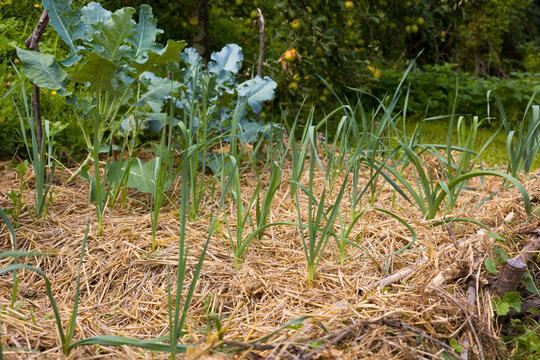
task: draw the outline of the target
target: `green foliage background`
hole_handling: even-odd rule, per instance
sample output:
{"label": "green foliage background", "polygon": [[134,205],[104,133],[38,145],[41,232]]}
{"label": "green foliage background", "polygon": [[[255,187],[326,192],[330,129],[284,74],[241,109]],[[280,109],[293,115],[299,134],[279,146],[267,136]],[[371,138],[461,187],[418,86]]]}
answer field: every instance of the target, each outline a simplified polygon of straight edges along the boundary
{"label": "green foliage background", "polygon": [[[307,105],[314,104],[321,111],[332,109],[338,103],[321,79],[325,80],[338,94],[354,99],[357,95],[356,89],[380,96],[395,89],[403,71],[411,60],[417,57],[418,69],[411,73],[409,79],[411,86],[410,113],[423,114],[427,108],[431,116],[447,114],[452,105],[457,81],[459,88],[458,112],[486,116],[486,90],[497,90],[512,120],[520,120],[522,110],[540,81],[540,0],[352,0],[291,0],[271,1],[249,0],[209,0],[209,53],[219,50],[227,43],[236,43],[242,47],[245,57],[242,74],[238,75],[240,81],[251,78],[256,68],[259,46],[258,25],[256,21],[256,7],[260,8],[265,17],[266,29],[264,74],[279,82],[275,100],[261,114],[263,120],[279,120],[285,110],[295,113],[305,98]],[[5,61],[0,66],[3,85],[0,98],[11,84],[9,62],[14,58],[14,45],[21,46],[32,30],[42,10],[40,1],[7,0],[0,3],[0,53]],[[202,22],[190,17],[189,8],[196,0],[167,1],[163,0],[98,0],[106,8],[113,10],[126,6],[138,7],[145,2],[151,5],[159,27],[165,31],[157,41],[190,39],[190,34],[202,31]],[[62,123],[62,146],[69,148],[80,146],[68,112],[60,99],[45,94],[44,117]],[[12,149],[21,141],[14,133],[18,127],[12,112],[12,105],[4,100],[0,113],[0,154]],[[42,51],[54,54],[65,50],[49,27],[40,44]],[[293,62],[278,61],[288,49],[293,47],[302,58]],[[78,0],[72,5],[81,6],[89,0]],[[362,102],[369,104],[368,96]]]}

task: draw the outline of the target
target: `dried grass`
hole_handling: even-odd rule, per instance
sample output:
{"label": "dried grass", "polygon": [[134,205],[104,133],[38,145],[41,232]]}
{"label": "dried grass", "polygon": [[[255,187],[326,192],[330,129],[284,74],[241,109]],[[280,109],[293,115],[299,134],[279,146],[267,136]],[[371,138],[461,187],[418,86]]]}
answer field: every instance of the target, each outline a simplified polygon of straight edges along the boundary
{"label": "dried grass", "polygon": [[[331,344],[313,356],[330,359],[441,359],[442,343],[476,333],[485,359],[494,358],[499,354],[499,333],[488,296],[484,295],[475,307],[466,304],[468,275],[477,274],[481,286],[490,276],[483,268],[483,258],[491,255],[495,244],[513,256],[525,241],[516,234],[520,231],[538,227],[538,217],[527,224],[519,192],[514,189],[502,189],[500,180],[487,178],[481,190],[463,192],[453,213],[476,219],[495,229],[502,236],[516,240],[502,243],[481,234],[476,226],[464,223],[453,225],[459,248],[451,240],[443,226],[432,227],[423,222],[419,211],[395,195],[389,186],[383,188],[376,205],[396,212],[412,225],[419,236],[413,248],[422,250],[392,254],[410,241],[410,234],[396,221],[378,212],[367,212],[350,235],[370,254],[347,245],[347,260],[343,266],[338,265],[332,250],[326,250],[312,286],[306,284],[306,261],[297,228],[283,226],[270,228],[261,241],[254,240],[243,263],[237,267],[232,264],[226,231],[217,230],[210,244],[188,320],[189,335],[182,339],[187,343],[204,343],[210,334],[205,333],[208,312],[218,314],[224,323],[232,319],[224,339],[246,342],[265,336],[289,321],[304,315],[310,316],[303,327],[281,331],[267,343],[289,345],[256,352],[266,358],[286,358],[300,349],[306,354],[306,344],[319,340]],[[54,201],[44,220],[35,224],[24,209],[17,232],[20,250],[53,252],[49,255],[27,259],[28,263],[43,270],[49,278],[64,322],[69,318],[74,298],[80,248],[89,216],[92,223],[82,270],[81,297],[74,341],[93,336],[111,334],[142,339],[150,339],[166,335],[168,330],[167,299],[167,263],[175,270],[179,222],[174,207],[168,203],[161,212],[157,235],[160,250],[151,254],[151,229],[147,197],[130,191],[127,204],[106,212],[103,221],[104,235],[97,239],[94,213],[88,205],[88,184],[79,179],[67,186],[63,181],[70,174],[63,172],[54,189]],[[2,345],[33,348],[40,351],[50,359],[62,358],[60,344],[42,279],[33,272],[21,271],[20,289],[15,308],[11,309],[12,276],[8,274],[0,277],[0,292]],[[124,346],[114,347],[76,347],[68,359],[162,359],[168,355]],[[192,248],[189,259],[191,270],[207,235],[209,209],[202,209],[199,219],[189,225],[187,232]],[[272,208],[271,221],[296,221],[296,212],[286,180],[278,191]],[[5,163],[0,166],[0,194],[18,187],[16,174]],[[462,270],[461,276],[439,284],[437,289],[429,288],[430,282],[453,263]],[[534,204],[540,203],[540,178],[525,181]],[[5,352],[6,359],[44,358],[40,355],[18,350]],[[11,250],[11,244],[6,226],[0,225],[0,251]],[[243,192],[248,196],[255,186],[254,173],[247,173],[243,181]],[[377,287],[376,282],[404,269],[400,281]],[[258,358],[255,354],[215,354],[202,358]],[[472,205],[498,190],[498,194],[474,211]],[[480,355],[479,345],[472,336],[470,354]],[[1,194],[0,207],[11,208],[11,201]],[[29,190],[23,195],[28,203],[33,202],[33,193]],[[512,223],[502,221],[510,212],[516,213]],[[12,260],[2,259],[0,266],[7,266]],[[210,349],[219,342],[208,342]],[[232,219],[235,213],[226,208]],[[27,180],[33,181],[30,171]]]}

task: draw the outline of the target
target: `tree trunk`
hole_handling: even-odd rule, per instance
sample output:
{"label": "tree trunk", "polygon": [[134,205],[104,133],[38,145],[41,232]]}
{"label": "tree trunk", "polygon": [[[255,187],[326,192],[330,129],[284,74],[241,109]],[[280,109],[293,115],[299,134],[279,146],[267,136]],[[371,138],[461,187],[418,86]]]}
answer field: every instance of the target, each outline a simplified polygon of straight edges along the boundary
{"label": "tree trunk", "polygon": [[189,8],[189,17],[197,19],[197,23],[195,31],[190,32],[190,40],[189,38],[190,45],[196,49],[202,57],[206,64],[209,60],[208,42],[209,38],[208,34],[209,14],[209,4],[208,0],[194,0],[193,4]]}

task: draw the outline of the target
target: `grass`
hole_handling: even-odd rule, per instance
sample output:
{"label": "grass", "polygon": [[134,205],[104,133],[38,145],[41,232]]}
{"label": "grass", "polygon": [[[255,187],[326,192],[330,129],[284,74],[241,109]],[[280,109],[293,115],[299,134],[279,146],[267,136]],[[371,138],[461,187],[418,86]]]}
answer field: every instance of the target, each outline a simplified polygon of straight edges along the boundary
{"label": "grass", "polygon": [[[506,149],[507,135],[503,132],[499,132],[495,137],[492,142],[483,152],[481,158],[484,163],[489,167],[505,170],[507,161],[506,154]],[[438,120],[426,121],[421,122],[422,126],[421,135],[423,143],[442,144],[446,144],[448,125],[448,121]],[[486,124],[478,128],[477,133],[477,142],[472,150],[476,152],[480,151],[482,147],[493,135],[496,129],[493,125]],[[407,132],[411,133],[415,130],[416,122],[409,122],[407,125]],[[536,169],[540,168],[540,157],[537,156],[532,165],[532,169]],[[453,136],[458,137],[457,129],[454,129]]]}

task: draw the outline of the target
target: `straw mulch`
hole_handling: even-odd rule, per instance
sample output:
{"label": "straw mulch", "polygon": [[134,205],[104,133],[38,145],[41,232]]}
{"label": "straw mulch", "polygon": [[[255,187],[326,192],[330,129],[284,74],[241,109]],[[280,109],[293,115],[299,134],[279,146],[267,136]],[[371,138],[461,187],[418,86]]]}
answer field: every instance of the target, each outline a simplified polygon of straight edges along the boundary
{"label": "straw mulch", "polygon": [[[539,227],[538,217],[526,222],[522,199],[516,188],[503,188],[501,179],[487,178],[478,190],[464,190],[452,214],[481,221],[509,241],[501,242],[487,236],[473,224],[457,223],[453,225],[454,239],[443,226],[430,226],[416,208],[395,194],[386,184],[373,205],[398,213],[414,228],[419,238],[405,253],[394,253],[411,241],[411,235],[403,225],[381,212],[368,211],[353,230],[349,239],[360,245],[360,249],[347,244],[345,264],[338,264],[335,243],[328,247],[320,262],[314,282],[309,286],[301,235],[296,227],[278,226],[268,229],[262,240],[254,240],[240,266],[233,266],[225,224],[222,220],[211,240],[187,322],[189,334],[181,339],[184,343],[205,345],[192,352],[190,358],[301,359],[441,359],[443,350],[450,352],[449,339],[455,339],[462,345],[469,343],[468,359],[507,357],[501,344],[500,327],[491,306],[491,295],[481,290],[491,276],[482,264],[486,257],[494,258],[493,247],[497,246],[513,257],[530,235],[519,233]],[[25,207],[18,223],[17,236],[20,250],[46,252],[52,255],[27,259],[27,263],[43,270],[50,280],[65,328],[73,305],[81,246],[88,220],[91,224],[81,275],[81,293],[74,341],[98,335],[117,335],[147,340],[168,334],[167,291],[167,264],[175,275],[178,248],[179,220],[175,206],[179,205],[179,183],[174,184],[172,202],[163,206],[158,227],[159,251],[151,252],[151,232],[148,197],[130,190],[125,204],[105,212],[103,237],[96,237],[95,213],[88,203],[88,183],[78,179],[67,185],[68,171],[58,171],[52,201],[44,220],[34,223]],[[30,271],[22,271],[15,307],[11,307],[12,273],[0,275],[1,333],[3,347],[23,347],[40,351],[43,355],[21,350],[5,351],[7,359],[47,358],[161,359],[169,355],[126,346],[118,347],[86,346],[75,348],[68,357],[64,357],[42,278]],[[215,351],[220,343],[215,324],[209,314],[215,314],[227,328],[224,335],[228,345],[241,345],[268,335],[286,323],[303,316],[309,316],[302,325],[282,330],[264,344],[251,351],[225,354]],[[203,202],[199,218],[185,230],[190,243],[188,284],[208,232],[210,204]],[[295,202],[291,201],[287,179],[288,169],[284,169],[284,177],[273,204],[270,221],[297,221]],[[13,206],[4,193],[18,188],[18,180],[9,163],[0,164],[0,206],[5,209]],[[540,202],[540,178],[524,181],[535,206]],[[246,203],[256,184],[256,174],[247,172],[242,183]],[[7,229],[2,223],[0,227],[0,251],[11,250],[11,243]],[[467,290],[471,282],[479,287],[473,307],[467,303]],[[230,224],[235,224],[233,206],[228,203],[225,208]],[[29,187],[23,195],[27,203],[32,204],[34,195]],[[475,210],[474,205],[496,192],[494,196]],[[29,170],[25,179],[31,186],[35,179]],[[12,259],[1,259],[1,268],[12,263]],[[320,189],[324,183],[322,174],[316,182]]]}

